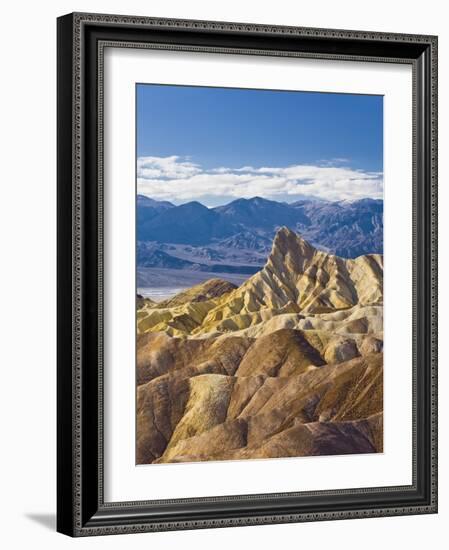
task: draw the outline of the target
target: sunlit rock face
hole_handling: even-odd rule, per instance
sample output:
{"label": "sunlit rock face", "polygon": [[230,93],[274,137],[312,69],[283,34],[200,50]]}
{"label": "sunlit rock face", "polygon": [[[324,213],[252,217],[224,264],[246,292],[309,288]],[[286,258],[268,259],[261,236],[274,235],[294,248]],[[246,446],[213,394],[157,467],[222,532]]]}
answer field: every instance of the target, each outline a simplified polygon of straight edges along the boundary
{"label": "sunlit rock face", "polygon": [[383,257],[375,254],[346,259],[318,250],[294,231],[284,227],[277,231],[266,265],[238,288],[220,279],[212,279],[159,303],[141,298],[137,300],[137,463],[194,461],[381,452],[383,447]]}

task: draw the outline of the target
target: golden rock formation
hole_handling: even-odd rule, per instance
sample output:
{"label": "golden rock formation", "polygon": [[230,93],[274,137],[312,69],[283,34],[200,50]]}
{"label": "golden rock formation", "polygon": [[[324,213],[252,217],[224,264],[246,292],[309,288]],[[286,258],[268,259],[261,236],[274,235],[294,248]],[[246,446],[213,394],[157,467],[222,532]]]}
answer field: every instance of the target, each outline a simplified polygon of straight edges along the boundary
{"label": "golden rock formation", "polygon": [[[383,263],[381,255],[368,255],[348,260],[317,250],[290,229],[284,227],[278,231],[274,240],[272,250],[265,266],[238,288],[218,279],[213,279],[160,304],[147,305],[138,312],[138,332],[154,332],[165,331],[172,336],[191,335],[204,335],[217,332],[222,333],[238,331],[264,323],[277,316],[294,315],[297,322],[305,316],[313,316],[345,310],[351,310],[357,306],[357,311],[369,306],[374,308],[383,304]],[[372,309],[365,314],[373,313]]]}
{"label": "golden rock formation", "polygon": [[158,304],[145,299],[137,300],[137,464],[153,463],[382,452],[383,445],[383,256],[370,255],[348,260],[319,251],[289,229],[283,228],[277,232],[267,264],[238,288],[219,279],[207,281]]}

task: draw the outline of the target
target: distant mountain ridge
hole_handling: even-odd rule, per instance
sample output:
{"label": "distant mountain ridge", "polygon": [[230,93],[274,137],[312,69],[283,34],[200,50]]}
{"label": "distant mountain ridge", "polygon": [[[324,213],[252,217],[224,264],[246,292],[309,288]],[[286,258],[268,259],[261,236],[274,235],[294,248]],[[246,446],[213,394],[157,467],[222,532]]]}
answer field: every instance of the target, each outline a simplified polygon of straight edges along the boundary
{"label": "distant mountain ridge", "polygon": [[273,230],[273,228],[281,226],[294,226],[298,224],[307,225],[311,222],[300,208],[293,208],[289,205],[285,203],[281,203],[261,198],[257,196],[251,199],[238,199],[226,205],[217,207],[212,210],[224,217],[234,225],[249,228],[263,230]]}
{"label": "distant mountain ridge", "polygon": [[301,232],[302,236],[318,247],[343,257],[352,258],[369,253],[383,253],[383,200],[362,199],[354,201],[323,202],[301,201],[290,205],[302,211],[310,221],[309,225],[303,228]]}
{"label": "distant mountain ridge", "polygon": [[[139,244],[137,260],[139,267],[163,267],[173,269],[188,269],[192,268],[209,271],[212,264],[217,264],[220,272],[237,272],[239,265],[262,267],[271,248],[271,243],[278,229],[285,226],[298,233],[318,249],[346,258],[355,258],[364,254],[383,254],[383,201],[375,199],[330,202],[313,200],[302,200],[291,204],[255,197],[248,199],[237,199],[223,206],[208,208],[196,200],[177,206],[167,201],[158,201],[142,195],[137,195],[137,237]],[[159,246],[147,246],[152,242]]]}

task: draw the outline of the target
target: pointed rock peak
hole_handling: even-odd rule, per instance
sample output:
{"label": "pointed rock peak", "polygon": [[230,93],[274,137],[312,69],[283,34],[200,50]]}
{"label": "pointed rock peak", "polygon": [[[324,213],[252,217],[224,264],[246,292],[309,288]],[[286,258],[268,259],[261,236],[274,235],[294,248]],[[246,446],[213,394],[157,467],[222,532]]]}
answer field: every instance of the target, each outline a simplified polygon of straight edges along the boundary
{"label": "pointed rock peak", "polygon": [[284,226],[278,230],[274,239],[271,255],[284,255],[289,254],[293,256],[305,258],[311,258],[317,250],[314,247],[299,235],[289,228]]}

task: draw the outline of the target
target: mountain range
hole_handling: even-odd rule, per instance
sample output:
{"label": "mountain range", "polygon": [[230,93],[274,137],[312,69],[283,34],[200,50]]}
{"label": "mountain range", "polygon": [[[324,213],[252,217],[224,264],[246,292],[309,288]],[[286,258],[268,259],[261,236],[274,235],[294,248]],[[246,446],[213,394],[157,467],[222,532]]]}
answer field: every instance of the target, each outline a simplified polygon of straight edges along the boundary
{"label": "mountain range", "polygon": [[138,296],[137,310],[137,464],[150,463],[367,453],[383,452],[383,259],[381,254],[370,254],[348,259],[319,250],[287,226],[276,232],[266,264],[239,286],[214,277],[159,303]]}
{"label": "mountain range", "polygon": [[299,233],[313,245],[321,250],[347,258],[355,258],[363,254],[383,252],[383,201],[372,199],[331,202],[316,200],[303,200],[290,204],[255,197],[250,199],[238,199],[222,206],[209,208],[195,201],[176,206],[166,201],[158,201],[139,194],[137,200],[137,265],[141,268],[166,268],[178,270],[196,270],[201,272],[253,274],[262,267],[270,251],[273,238],[279,228],[285,226]]}

